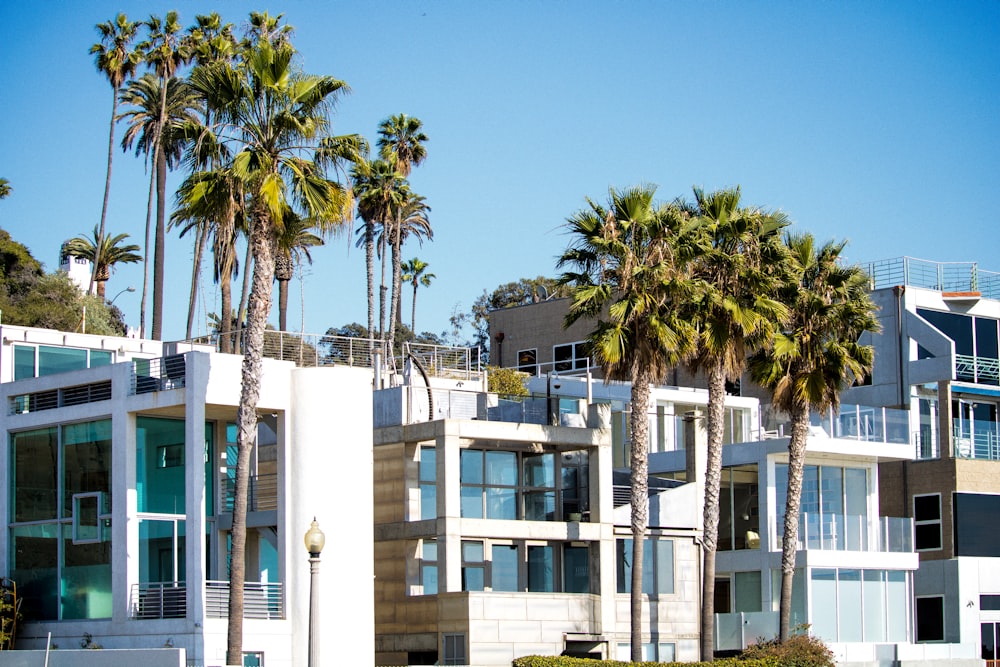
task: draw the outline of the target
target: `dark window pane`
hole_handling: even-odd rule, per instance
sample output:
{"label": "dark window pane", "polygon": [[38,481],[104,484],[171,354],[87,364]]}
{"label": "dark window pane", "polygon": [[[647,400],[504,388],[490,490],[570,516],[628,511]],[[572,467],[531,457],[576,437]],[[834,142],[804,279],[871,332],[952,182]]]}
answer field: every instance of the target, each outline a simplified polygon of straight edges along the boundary
{"label": "dark window pane", "polygon": [[976,354],[980,357],[986,357],[994,359],[998,358],[997,320],[979,317],[975,318],[976,342]]}
{"label": "dark window pane", "polygon": [[916,598],[917,632],[916,641],[943,641],[944,637],[943,618],[943,597]]}
{"label": "dark window pane", "polygon": [[981,623],[981,658],[985,660],[992,660],[996,659],[996,623]]}
{"label": "dark window pane", "polygon": [[941,529],[939,523],[915,525],[915,548],[918,550],[939,549],[942,547],[941,540]]}
{"label": "dark window pane", "polygon": [[914,496],[914,521],[924,521],[937,520],[941,518],[940,511],[940,495],[927,495],[923,496]]}
{"label": "dark window pane", "polygon": [[957,493],[953,495],[954,509],[954,528],[956,556],[972,556],[989,557],[1000,556],[1000,531],[996,531],[996,517],[1000,515],[1000,495]]}
{"label": "dark window pane", "polygon": [[57,485],[58,457],[57,429],[53,427],[35,431],[13,434],[12,439],[14,474],[14,485],[13,500],[14,504],[13,519],[16,523],[57,518]]}
{"label": "dark window pane", "polygon": [[981,611],[1000,611],[1000,595],[980,595],[980,607]]}
{"label": "dark window pane", "polygon": [[948,312],[935,311],[918,308],[916,313],[955,342],[955,354],[973,355],[973,322],[972,317]]}
{"label": "dark window pane", "polygon": [[564,550],[564,591],[572,593],[589,593],[589,547],[580,547],[566,546]]}

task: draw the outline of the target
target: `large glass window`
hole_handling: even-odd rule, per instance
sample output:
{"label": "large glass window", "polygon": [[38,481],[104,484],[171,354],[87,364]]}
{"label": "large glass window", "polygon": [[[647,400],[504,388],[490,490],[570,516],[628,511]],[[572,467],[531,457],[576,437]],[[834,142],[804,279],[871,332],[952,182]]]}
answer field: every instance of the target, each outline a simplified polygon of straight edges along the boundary
{"label": "large glass window", "polygon": [[10,549],[11,576],[18,582],[23,616],[26,620],[47,620],[107,618],[111,616],[111,496],[110,492],[111,450],[111,420],[91,422],[42,429],[10,435],[12,471]]}
{"label": "large glass window", "polygon": [[[868,532],[868,471],[864,468],[845,468],[837,466],[805,465],[803,475],[798,536],[799,542],[812,549],[863,550],[867,548]],[[788,465],[778,463],[775,467],[776,511],[776,531],[779,541],[783,534],[784,514],[787,498],[787,483]]]}
{"label": "large glass window", "polygon": [[996,531],[996,517],[1000,515],[1000,495],[965,493],[954,493],[952,499],[953,501],[955,556],[970,556],[991,557],[1000,556],[1000,531]]}
{"label": "large glass window", "polygon": [[579,546],[565,545],[563,552],[563,568],[564,578],[563,591],[574,593],[590,593],[589,557],[589,548],[585,546]]}
{"label": "large glass window", "polygon": [[527,591],[540,592],[551,592],[555,590],[555,574],[554,551],[552,547],[547,545],[528,545],[527,550],[528,580]]}
{"label": "large glass window", "polygon": [[558,345],[553,347],[553,352],[554,370],[558,372],[586,369],[588,359],[587,346],[587,342],[576,342],[568,344]]}
{"label": "large glass window", "polygon": [[[585,452],[571,452],[558,457],[553,453],[524,453],[471,449],[464,449],[460,454],[461,515],[466,518],[478,518],[511,520],[520,519],[538,521],[570,520],[570,514],[579,514],[571,520],[580,520],[588,505],[587,458]],[[565,500],[560,497],[560,489],[564,492]]]}
{"label": "large glass window", "polygon": [[944,641],[944,597],[940,596],[916,597],[916,642],[927,642]]}
{"label": "large glass window", "polygon": [[811,570],[811,597],[810,601],[812,632],[827,641],[840,642],[906,642],[908,636],[907,627],[909,610],[906,573],[901,571],[842,569],[816,569]]}
{"label": "large glass window", "polygon": [[718,550],[747,549],[756,549],[760,548],[759,524],[758,473],[757,464],[746,465],[726,468],[722,470],[720,497],[720,518],[718,544]]}
{"label": "large glass window", "polygon": [[[806,583],[803,568],[795,568],[792,583],[792,595],[790,619],[790,627],[795,627],[808,623],[806,611],[805,595]],[[775,568],[771,573],[771,611],[778,612],[780,605],[782,572]]]}
{"label": "large glass window", "polygon": [[734,604],[733,611],[749,613],[762,611],[761,576],[761,571],[751,571],[734,573]]}
{"label": "large glass window", "polygon": [[929,494],[927,495],[917,495],[913,497],[913,508],[915,543],[916,551],[937,550],[942,549],[941,504],[941,494]]}
{"label": "large glass window", "polygon": [[435,447],[421,446],[419,452],[420,457],[419,466],[420,514],[420,520],[433,519],[437,516],[436,471],[436,451]]}
{"label": "large glass window", "polygon": [[176,456],[170,456],[171,465],[160,465],[166,460],[170,451],[184,451],[185,441],[185,425],[183,419],[166,419],[140,416],[136,420],[137,466],[137,479],[138,511],[145,513],[172,514],[181,515],[185,514],[185,468],[182,454],[178,466]]}
{"label": "large glass window", "polygon": [[[643,544],[643,594],[652,595],[674,594],[674,572],[673,541],[668,539],[646,538]],[[616,543],[617,551],[617,593],[631,593],[631,585],[633,549],[631,539],[618,539]]]}
{"label": "large glass window", "polygon": [[519,578],[518,571],[518,550],[516,545],[510,544],[494,544],[491,549],[492,555],[491,582],[493,591],[515,592],[519,590],[518,582]]}

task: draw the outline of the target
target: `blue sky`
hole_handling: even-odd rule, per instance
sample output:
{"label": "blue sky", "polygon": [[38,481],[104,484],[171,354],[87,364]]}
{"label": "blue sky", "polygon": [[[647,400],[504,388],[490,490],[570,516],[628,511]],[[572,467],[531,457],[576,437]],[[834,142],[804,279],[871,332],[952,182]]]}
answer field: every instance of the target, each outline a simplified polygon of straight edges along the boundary
{"label": "blue sky", "polygon": [[[93,26],[124,10],[134,20],[176,8],[185,26],[214,9],[239,26],[252,9],[286,13],[306,72],[341,77],[353,90],[338,106],[333,127],[339,133],[359,132],[374,140],[379,121],[401,111],[424,120],[429,159],[411,175],[411,184],[432,208],[433,242],[404,247],[404,256],[426,260],[438,278],[418,295],[417,329],[440,333],[454,308],[466,311],[481,292],[524,276],[555,275],[555,259],[568,244],[560,226],[589,197],[602,198],[610,186],[655,183],[663,200],[689,194],[693,184],[711,189],[740,184],[746,203],[787,211],[799,229],[825,239],[849,239],[848,258],[857,262],[906,255],[940,261],[978,261],[984,269],[999,270],[993,202],[1000,176],[1000,2],[522,2],[174,2],[0,2],[0,176],[9,179],[15,193],[0,203],[0,224],[53,269],[61,240],[92,230],[101,213],[111,89],[95,69],[87,48],[98,38]],[[306,305],[303,317],[299,281],[292,282],[289,326],[315,332],[366,318],[364,255],[344,235],[315,251],[302,283]],[[148,180],[142,161],[117,151],[107,229],[142,241]],[[191,260],[191,243],[169,235],[165,338],[183,337]],[[124,266],[111,278],[108,295],[141,283],[141,269]],[[218,309],[217,292],[206,273],[197,322]],[[117,299],[131,324],[138,324],[139,292]],[[404,320],[409,318],[410,292],[404,292]]]}

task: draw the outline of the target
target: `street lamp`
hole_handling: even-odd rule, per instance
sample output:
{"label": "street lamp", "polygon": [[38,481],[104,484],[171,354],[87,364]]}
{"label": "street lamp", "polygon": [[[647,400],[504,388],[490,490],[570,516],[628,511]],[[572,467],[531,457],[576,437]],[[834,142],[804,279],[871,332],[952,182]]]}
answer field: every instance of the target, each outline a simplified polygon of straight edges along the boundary
{"label": "street lamp", "polygon": [[325,535],[319,528],[318,523],[314,517],[309,530],[305,533],[304,542],[309,555],[310,571],[310,602],[308,667],[320,667],[319,625],[319,602],[318,583],[320,554],[325,544]]}
{"label": "street lamp", "polygon": [[113,306],[117,298],[126,292],[132,293],[136,291],[136,288],[133,286],[129,286],[122,290],[115,295],[109,302],[109,306]]}
{"label": "street lamp", "polygon": [[559,425],[558,416],[559,412],[558,409],[553,410],[552,395],[552,388],[558,391],[561,387],[558,374],[555,370],[547,372],[546,395],[546,406],[548,414],[548,424],[554,426]]}

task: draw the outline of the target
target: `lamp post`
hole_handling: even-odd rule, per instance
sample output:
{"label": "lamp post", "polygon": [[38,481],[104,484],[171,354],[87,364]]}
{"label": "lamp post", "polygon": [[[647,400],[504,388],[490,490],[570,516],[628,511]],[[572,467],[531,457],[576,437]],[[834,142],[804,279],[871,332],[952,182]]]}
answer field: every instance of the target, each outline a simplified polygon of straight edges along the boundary
{"label": "lamp post", "polygon": [[126,292],[132,293],[136,291],[136,288],[133,286],[129,286],[119,292],[108,302],[109,306],[113,306],[117,298]]}
{"label": "lamp post", "polygon": [[309,530],[305,533],[304,540],[306,548],[309,554],[310,574],[310,597],[308,667],[320,667],[320,649],[319,601],[318,582],[320,555],[325,543],[325,534],[318,528],[318,523],[314,517]]}
{"label": "lamp post", "polygon": [[559,390],[561,386],[557,372],[553,370],[547,373],[546,394],[546,404],[548,415],[548,421],[549,425],[559,425],[558,418],[558,410],[553,410],[552,397],[552,389]]}

